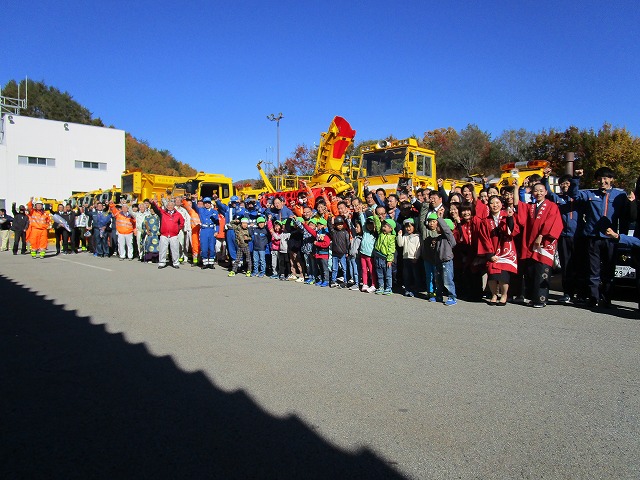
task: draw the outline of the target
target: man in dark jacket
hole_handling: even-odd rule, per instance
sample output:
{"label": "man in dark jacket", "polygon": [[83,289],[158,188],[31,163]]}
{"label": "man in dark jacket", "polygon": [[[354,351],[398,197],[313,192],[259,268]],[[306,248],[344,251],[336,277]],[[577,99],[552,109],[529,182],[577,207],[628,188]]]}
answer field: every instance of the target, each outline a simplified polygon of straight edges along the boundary
{"label": "man in dark jacket", "polygon": [[13,217],[7,215],[5,209],[0,209],[0,251],[8,251],[8,246],[11,228]]}
{"label": "man in dark jacket", "polygon": [[12,205],[12,212],[14,216],[11,229],[14,233],[13,255],[17,255],[19,242],[22,241],[21,254],[26,255],[26,233],[29,223],[29,219],[26,213],[26,209],[24,205],[21,205],[17,211],[15,201]]}
{"label": "man in dark jacket", "polygon": [[63,229],[62,233],[63,249],[63,254],[71,254],[73,249],[74,241],[75,214],[72,210],[70,204],[65,205],[63,213],[59,215],[67,222],[70,230]]}

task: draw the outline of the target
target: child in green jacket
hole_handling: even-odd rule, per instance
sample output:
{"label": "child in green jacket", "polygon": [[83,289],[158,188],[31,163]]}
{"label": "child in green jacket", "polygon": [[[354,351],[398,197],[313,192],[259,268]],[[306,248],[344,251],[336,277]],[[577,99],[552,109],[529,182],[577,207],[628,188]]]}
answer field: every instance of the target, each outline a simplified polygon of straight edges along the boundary
{"label": "child in green jacket", "polygon": [[392,266],[396,249],[396,232],[395,234],[396,222],[392,219],[386,219],[382,223],[377,215],[373,215],[375,228],[378,234],[373,251],[373,255],[378,282],[378,288],[375,293],[378,294],[391,295],[392,291]]}

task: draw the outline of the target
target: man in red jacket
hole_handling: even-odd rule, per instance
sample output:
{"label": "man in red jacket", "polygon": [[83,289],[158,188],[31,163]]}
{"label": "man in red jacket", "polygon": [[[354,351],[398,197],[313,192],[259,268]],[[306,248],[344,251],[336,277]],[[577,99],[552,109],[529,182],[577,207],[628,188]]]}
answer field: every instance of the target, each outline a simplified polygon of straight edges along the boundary
{"label": "man in red jacket", "polygon": [[168,266],[166,260],[168,247],[171,249],[172,268],[179,269],[179,241],[178,236],[181,232],[184,226],[184,217],[175,208],[175,203],[171,200],[167,201],[166,208],[159,207],[154,197],[151,203],[151,207],[160,218],[159,264],[157,269],[162,269]]}

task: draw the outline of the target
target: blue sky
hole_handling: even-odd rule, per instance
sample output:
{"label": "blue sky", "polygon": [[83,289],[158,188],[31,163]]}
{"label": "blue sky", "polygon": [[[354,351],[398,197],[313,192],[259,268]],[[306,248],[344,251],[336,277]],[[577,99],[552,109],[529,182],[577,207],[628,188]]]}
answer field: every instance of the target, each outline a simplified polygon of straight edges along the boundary
{"label": "blue sky", "polygon": [[393,135],[402,138],[448,125],[460,130],[471,122],[495,136],[512,127],[537,131],[551,127],[564,129],[570,125],[598,129],[605,121],[640,135],[640,34],[640,7],[634,1],[398,2],[202,1],[110,1],[22,2],[7,0],[1,11],[4,23],[0,83],[28,76],[68,92],[105,122],[125,130],[203,171],[228,174],[236,180],[257,177],[255,165],[259,159],[275,160],[276,126],[265,118],[268,114],[281,112],[281,160],[300,143],[314,145],[335,115],[344,116],[357,131],[356,141]]}

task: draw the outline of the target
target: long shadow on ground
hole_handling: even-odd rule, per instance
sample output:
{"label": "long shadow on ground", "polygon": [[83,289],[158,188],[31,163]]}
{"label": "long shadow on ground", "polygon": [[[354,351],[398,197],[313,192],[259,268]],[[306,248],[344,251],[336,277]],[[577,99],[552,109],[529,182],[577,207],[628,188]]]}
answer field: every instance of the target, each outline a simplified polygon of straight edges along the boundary
{"label": "long shadow on ground", "polygon": [[102,325],[92,325],[87,317],[79,317],[0,275],[0,290],[3,294],[0,322],[0,478],[82,478],[261,479],[404,478],[368,449],[352,454],[338,449],[324,440],[296,417],[276,418],[264,411],[243,392],[227,393],[216,387],[201,372],[185,373],[168,357],[158,358],[150,354],[142,344],[128,344],[121,334],[109,334]]}

